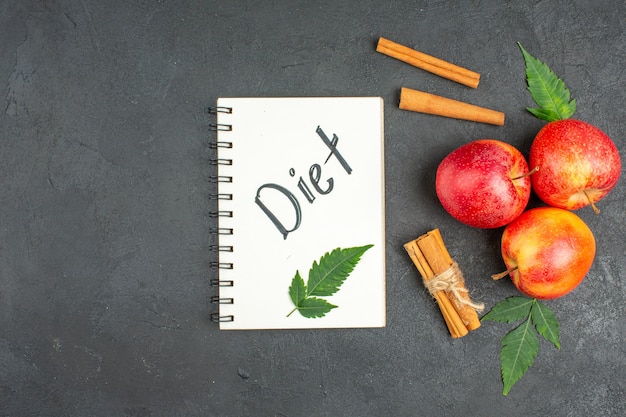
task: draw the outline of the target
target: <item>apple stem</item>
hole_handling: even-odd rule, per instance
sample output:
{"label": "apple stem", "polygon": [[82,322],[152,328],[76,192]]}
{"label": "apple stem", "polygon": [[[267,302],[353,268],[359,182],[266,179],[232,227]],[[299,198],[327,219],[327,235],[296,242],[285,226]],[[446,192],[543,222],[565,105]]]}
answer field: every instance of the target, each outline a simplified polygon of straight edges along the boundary
{"label": "apple stem", "polygon": [[514,266],[500,273],[492,275],[492,279],[494,280],[498,280],[503,278],[508,275],[512,272],[518,269],[518,267],[516,266]]}
{"label": "apple stem", "polygon": [[512,178],[513,181],[524,178],[533,174],[539,171],[539,166],[535,166],[532,170],[525,174],[521,175],[517,177]]}
{"label": "apple stem", "polygon": [[583,192],[588,200],[593,210],[596,214],[599,214],[600,212],[600,210],[599,210],[591,199],[589,195],[586,190],[583,190]]}

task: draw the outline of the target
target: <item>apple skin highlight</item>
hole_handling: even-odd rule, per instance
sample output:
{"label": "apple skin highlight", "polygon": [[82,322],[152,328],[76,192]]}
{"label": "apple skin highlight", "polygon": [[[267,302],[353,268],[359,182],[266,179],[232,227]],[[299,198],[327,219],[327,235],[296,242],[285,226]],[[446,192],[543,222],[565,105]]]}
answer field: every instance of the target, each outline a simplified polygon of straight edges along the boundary
{"label": "apple skin highlight", "polygon": [[551,207],[538,207],[526,211],[506,227],[502,235],[501,248],[504,263],[509,270],[513,269],[509,274],[512,281],[519,291],[528,296],[540,299],[552,299],[561,297],[570,292],[580,284],[588,272],[594,260],[596,249],[595,239],[589,227],[575,214],[563,209]]}
{"label": "apple skin highlight", "polygon": [[438,167],[436,175],[436,193],[444,209],[453,217],[464,224],[479,228],[495,228],[504,226],[520,215],[526,207],[530,197],[531,181],[528,175],[528,164],[519,150],[504,142],[492,139],[481,139],[466,144],[454,150],[443,159]]}
{"label": "apple skin highlight", "polygon": [[538,171],[531,176],[533,190],[542,201],[549,205],[569,210],[575,210],[596,203],[607,195],[618,182],[621,171],[621,162],[618,150],[611,138],[598,128],[586,122],[573,119],[567,119],[548,123],[537,134],[531,146],[528,165],[532,168],[538,167]]}

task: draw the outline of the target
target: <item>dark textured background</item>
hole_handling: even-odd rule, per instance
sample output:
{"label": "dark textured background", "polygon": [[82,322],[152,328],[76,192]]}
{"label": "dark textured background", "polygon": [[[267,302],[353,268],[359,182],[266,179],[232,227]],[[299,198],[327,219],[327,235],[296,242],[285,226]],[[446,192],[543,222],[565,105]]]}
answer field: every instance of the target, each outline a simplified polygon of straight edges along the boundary
{"label": "dark textured background", "polygon": [[[506,398],[500,394],[499,342],[511,325],[488,323],[461,340],[452,340],[401,244],[437,226],[460,265],[475,299],[489,306],[517,292],[508,279],[495,283],[488,276],[503,269],[498,249],[501,230],[476,230],[454,221],[442,209],[434,193],[434,172],[439,161],[456,146],[485,136],[510,142],[525,153],[542,124],[523,109],[533,103],[525,88],[524,63],[516,41],[562,76],[578,101],[577,117],[594,123],[610,135],[625,156],[626,7],[623,1],[306,1],[187,1],[1,0],[0,5],[0,416],[355,416],[471,415],[604,416],[626,414],[625,277],[625,177],[600,205],[600,216],[587,209],[577,211],[597,235],[597,256],[586,280],[570,295],[548,303],[561,321],[561,350],[541,340],[537,361]],[[387,325],[385,329],[221,332],[209,321],[210,261],[209,140],[207,107],[220,95],[371,95],[385,98],[387,214]],[[506,126],[498,127],[401,111],[397,108],[398,90],[404,85],[506,112]],[[481,85],[475,91],[374,52],[377,37],[381,35],[482,73]]]}

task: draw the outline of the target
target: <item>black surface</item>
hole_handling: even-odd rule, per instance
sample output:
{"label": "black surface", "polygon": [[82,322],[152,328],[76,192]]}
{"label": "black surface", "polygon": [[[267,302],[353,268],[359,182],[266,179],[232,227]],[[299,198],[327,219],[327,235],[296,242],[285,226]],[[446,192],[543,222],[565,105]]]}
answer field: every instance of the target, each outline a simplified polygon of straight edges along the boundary
{"label": "black surface", "polygon": [[[461,340],[452,340],[401,244],[439,226],[476,299],[489,306],[517,292],[508,279],[494,284],[489,275],[504,268],[498,252],[501,230],[476,230],[457,223],[444,212],[434,194],[434,172],[440,160],[456,146],[485,136],[510,142],[526,153],[542,124],[523,109],[533,104],[525,86],[523,58],[515,42],[546,62],[566,81],[578,103],[576,117],[594,123],[612,137],[625,157],[626,7],[623,1],[347,1],[343,2],[273,1],[5,1],[0,2],[0,416],[355,416],[471,415],[604,416],[626,414],[625,281],[625,177],[600,205],[600,216],[585,208],[577,212],[595,232],[598,246],[594,265],[583,283],[568,296],[548,303],[561,321],[561,350],[541,340],[537,361],[506,398],[501,393],[498,344],[511,325],[488,323]],[[385,98],[387,214],[387,328],[366,330],[221,332],[209,322],[210,262],[209,140],[207,107],[219,96],[371,95]],[[398,90],[404,85],[506,112],[506,125],[498,127],[401,111],[397,108]],[[481,84],[476,91],[419,70],[373,51],[380,35],[482,73]]]}

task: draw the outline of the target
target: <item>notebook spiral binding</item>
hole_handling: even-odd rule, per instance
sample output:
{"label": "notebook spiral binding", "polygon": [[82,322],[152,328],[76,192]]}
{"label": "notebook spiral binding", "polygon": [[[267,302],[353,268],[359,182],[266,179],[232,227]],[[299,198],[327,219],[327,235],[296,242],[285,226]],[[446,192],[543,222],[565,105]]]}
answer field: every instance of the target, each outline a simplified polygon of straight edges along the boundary
{"label": "notebook spiral binding", "polygon": [[[224,158],[220,158],[217,154],[219,149],[229,149],[233,147],[232,143],[228,142],[215,140],[209,143],[209,148],[215,151],[215,156],[209,160],[210,165],[215,167],[219,165],[232,165],[232,159]],[[218,270],[223,269],[234,269],[234,264],[227,262],[220,262],[219,260],[210,262],[210,266],[214,274],[219,274]],[[210,320],[217,323],[222,322],[230,322],[234,321],[234,315],[221,315],[219,311],[210,313]],[[234,252],[233,246],[216,244],[209,247],[209,250],[219,259],[219,252]],[[209,178],[209,183],[218,185],[224,183],[233,183],[233,178],[229,176],[219,175],[211,175]],[[218,306],[221,304],[234,304],[234,299],[229,297],[220,297],[218,294],[210,297],[211,304]],[[218,278],[211,278],[210,283],[211,287],[230,287],[234,286],[233,280],[221,280]],[[235,231],[231,228],[226,228],[217,226],[210,229],[209,233],[213,235],[232,235]],[[221,113],[232,114],[232,108],[220,106],[208,107],[208,114],[215,115]],[[209,130],[213,132],[226,131],[232,131],[232,125],[216,123],[210,123]],[[233,196],[229,193],[220,193],[219,188],[217,193],[209,193],[209,200],[232,200]],[[209,212],[209,218],[216,218],[233,217],[232,211],[218,210]]]}

